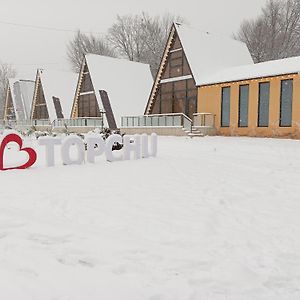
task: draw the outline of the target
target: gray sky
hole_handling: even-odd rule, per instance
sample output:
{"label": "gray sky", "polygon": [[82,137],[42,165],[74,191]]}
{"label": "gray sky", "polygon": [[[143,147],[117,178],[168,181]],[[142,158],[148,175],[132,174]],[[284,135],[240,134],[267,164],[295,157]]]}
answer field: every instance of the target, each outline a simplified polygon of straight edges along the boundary
{"label": "gray sky", "polygon": [[260,11],[266,0],[186,0],[182,1],[160,0],[113,0],[109,1],[91,0],[82,1],[78,0],[0,0],[0,40],[1,38],[0,60],[14,64],[18,72],[19,77],[35,77],[36,67],[41,67],[59,70],[69,70],[70,66],[66,58],[66,43],[73,37],[74,33],[42,30],[8,25],[1,22],[7,22],[66,29],[99,32],[105,33],[107,29],[115,20],[117,14],[139,13],[144,10],[150,14],[161,14],[167,12],[174,14],[179,14],[186,18],[191,25],[200,29],[229,36],[238,29],[240,24],[243,19],[256,16]]}

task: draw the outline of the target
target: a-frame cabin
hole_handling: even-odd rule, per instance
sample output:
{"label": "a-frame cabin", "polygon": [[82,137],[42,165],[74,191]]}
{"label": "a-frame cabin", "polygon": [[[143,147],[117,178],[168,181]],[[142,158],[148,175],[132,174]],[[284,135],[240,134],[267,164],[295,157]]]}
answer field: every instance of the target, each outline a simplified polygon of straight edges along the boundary
{"label": "a-frame cabin", "polygon": [[30,119],[30,113],[33,95],[35,81],[29,80],[13,79],[9,79],[8,82],[4,107],[4,120],[11,120],[22,121]]}
{"label": "a-frame cabin", "polygon": [[51,122],[57,119],[69,119],[70,117],[74,94],[77,81],[77,74],[68,72],[63,72],[44,70],[38,70],[36,77],[34,93],[31,114],[31,119],[36,120],[47,120]]}
{"label": "a-frame cabin", "polygon": [[112,111],[117,125],[120,126],[121,116],[134,115],[139,115],[143,114],[145,105],[151,89],[153,81],[149,65],[126,60],[91,54],[87,54],[84,59],[81,67],[72,110],[72,118],[89,117],[101,117],[104,111],[105,115],[104,121],[105,126],[109,125],[111,118],[108,111]]}
{"label": "a-frame cabin", "polygon": [[193,114],[197,112],[197,90],[194,78],[192,73],[175,26],[173,26],[171,31],[162,61],[157,76],[156,81],[151,94],[149,103],[147,107],[146,114],[182,113],[186,114],[188,116],[192,117]]}
{"label": "a-frame cabin", "polygon": [[84,58],[82,63],[75,95],[75,98],[72,109],[72,118],[91,117],[97,117],[95,118],[101,117],[101,113],[99,107],[95,92],[92,82],[90,73],[86,58]]}
{"label": "a-frame cabin", "polygon": [[199,112],[198,103],[198,88],[207,76],[225,68],[237,66],[243,64],[253,64],[249,51],[245,45],[237,41],[203,32],[178,23],[174,23],[171,29],[162,58],[160,66],[145,110],[145,114],[183,113],[193,119],[193,114]]}

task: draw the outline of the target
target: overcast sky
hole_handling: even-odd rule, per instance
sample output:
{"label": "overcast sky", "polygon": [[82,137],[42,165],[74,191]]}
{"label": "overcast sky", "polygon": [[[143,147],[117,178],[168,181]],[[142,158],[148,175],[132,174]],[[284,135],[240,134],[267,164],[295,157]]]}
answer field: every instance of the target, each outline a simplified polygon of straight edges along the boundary
{"label": "overcast sky", "polygon": [[115,20],[117,14],[139,13],[144,10],[150,14],[162,14],[166,12],[182,15],[193,26],[204,30],[229,36],[238,29],[242,19],[254,17],[259,13],[266,0],[186,0],[182,1],[160,0],[113,0],[109,1],[91,0],[13,0],[0,0],[0,37],[1,42],[0,55],[0,60],[14,64],[18,72],[19,77],[34,77],[37,66],[41,67],[62,70],[71,70],[66,58],[66,43],[73,37],[74,33],[68,32],[50,31],[10,25],[1,22],[7,22],[58,28],[60,29],[90,31],[104,33]]}

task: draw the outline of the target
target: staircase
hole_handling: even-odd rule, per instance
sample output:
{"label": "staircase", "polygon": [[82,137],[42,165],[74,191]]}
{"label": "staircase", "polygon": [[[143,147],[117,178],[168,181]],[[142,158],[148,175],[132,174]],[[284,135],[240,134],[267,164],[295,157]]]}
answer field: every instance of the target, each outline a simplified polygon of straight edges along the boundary
{"label": "staircase", "polygon": [[193,126],[191,131],[189,132],[186,131],[187,135],[188,136],[192,138],[197,137],[199,137],[212,136],[216,134],[216,132],[215,128],[211,127],[201,127]]}
{"label": "staircase", "polygon": [[201,130],[198,128],[192,127],[192,131],[188,133],[188,136],[192,138],[195,137],[204,137],[205,135],[202,130]]}
{"label": "staircase", "polygon": [[193,115],[193,125],[191,130],[188,134],[191,138],[195,137],[199,137],[210,136],[216,135],[216,130],[214,125],[215,123],[215,116],[211,113],[196,113],[194,114]]}

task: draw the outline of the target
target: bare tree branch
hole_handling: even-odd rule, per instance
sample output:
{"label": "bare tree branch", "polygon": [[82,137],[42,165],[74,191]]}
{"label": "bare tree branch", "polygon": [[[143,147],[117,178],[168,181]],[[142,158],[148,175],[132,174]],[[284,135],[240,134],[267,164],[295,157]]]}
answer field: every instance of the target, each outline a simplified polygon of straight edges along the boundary
{"label": "bare tree branch", "polygon": [[242,23],[238,32],[234,37],[246,43],[255,62],[259,62],[283,58],[300,55],[300,4],[299,0],[269,0],[264,8],[263,8],[260,16],[254,20],[245,21]]}
{"label": "bare tree branch", "polygon": [[159,67],[160,61],[169,32],[170,28],[174,21],[183,21],[183,18],[179,16],[175,16],[168,14],[161,16],[150,16],[144,12],[139,15],[132,15],[118,16],[116,23],[112,25],[108,32],[108,37],[115,50],[119,53],[119,55],[133,61],[141,62],[150,64],[153,76],[155,75]]}
{"label": "bare tree branch", "polygon": [[71,64],[73,71],[79,72],[82,61],[85,54],[89,53],[103,55],[113,57],[117,56],[113,50],[103,38],[97,37],[93,35],[87,35],[82,33],[78,31],[75,36],[73,40],[68,43],[67,48],[67,57]]}

